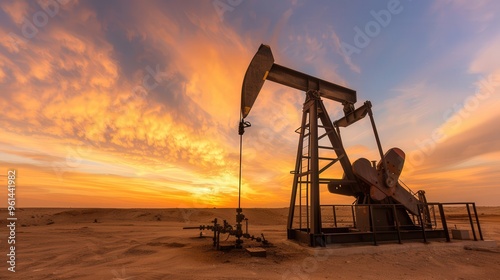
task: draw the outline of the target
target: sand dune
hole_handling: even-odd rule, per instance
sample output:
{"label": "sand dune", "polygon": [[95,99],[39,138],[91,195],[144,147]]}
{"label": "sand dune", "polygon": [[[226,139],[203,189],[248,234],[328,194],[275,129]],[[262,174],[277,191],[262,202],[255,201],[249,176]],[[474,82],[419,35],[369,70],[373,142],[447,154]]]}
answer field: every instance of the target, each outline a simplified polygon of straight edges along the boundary
{"label": "sand dune", "polygon": [[[248,279],[497,279],[500,268],[500,254],[497,247],[484,250],[465,250],[464,246],[474,246],[480,242],[452,242],[432,241],[429,245],[418,242],[406,242],[402,245],[393,243],[376,246],[369,245],[347,246],[330,246],[326,248],[310,248],[286,240],[285,226],[288,209],[276,209],[245,209],[244,213],[250,221],[250,233],[257,235],[263,233],[274,245],[267,249],[267,258],[250,257],[246,252],[235,250],[228,252],[215,251],[212,247],[210,233],[205,231],[205,237],[199,238],[199,230],[181,230],[185,226],[196,226],[200,224],[209,224],[214,217],[234,222],[235,209],[20,209],[17,213],[18,221],[16,247],[16,273],[9,272],[5,263],[0,274],[0,279]],[[500,207],[478,207],[485,239],[500,240]],[[450,226],[467,227],[467,219],[461,209],[451,209],[447,214]],[[1,251],[7,252],[7,235],[2,230]],[[246,240],[244,246],[260,246],[257,242]],[[2,209],[2,228],[5,228],[6,212]]]}

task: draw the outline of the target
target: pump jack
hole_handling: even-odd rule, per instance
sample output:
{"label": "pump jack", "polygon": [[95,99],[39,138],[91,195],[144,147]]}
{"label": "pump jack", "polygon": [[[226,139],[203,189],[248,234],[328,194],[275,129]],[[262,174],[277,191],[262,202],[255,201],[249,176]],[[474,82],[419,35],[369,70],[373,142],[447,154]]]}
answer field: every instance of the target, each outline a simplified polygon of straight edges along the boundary
{"label": "pump jack", "polygon": [[[370,205],[370,208],[356,209],[357,227],[356,231],[362,230],[372,232],[398,224],[398,235],[400,228],[425,230],[426,221],[422,220],[428,218],[428,210],[424,204],[425,198],[424,192],[420,191],[416,195],[401,185],[399,179],[405,159],[405,153],[397,148],[391,148],[384,155],[375,123],[369,100],[355,110],[356,91],[297,71],[274,63],[274,58],[269,46],[261,45],[252,60],[246,72],[243,83],[241,101],[241,123],[249,123],[245,121],[266,79],[305,92],[305,101],[303,105],[301,126],[296,131],[300,135],[295,166],[293,172],[293,181],[287,227],[287,235],[289,239],[295,239],[313,246],[336,242],[339,237],[332,234],[340,230],[322,227],[320,196],[320,185],[327,185],[329,192],[336,194],[355,197],[355,205]],[[351,163],[343,145],[340,135],[340,127],[347,127],[364,118],[367,114],[369,116],[380,156],[378,163],[372,165],[368,159],[361,158]],[[332,100],[343,104],[344,117],[332,122],[324,105],[322,99]],[[344,174],[342,178],[321,178],[321,174],[336,163],[340,164]],[[326,157],[321,154],[326,151],[334,151],[337,157]],[[426,235],[441,237],[445,236],[441,230]],[[414,224],[411,216],[420,218],[421,228]],[[299,226],[294,220],[297,211],[301,212]],[[320,145],[319,141],[324,138],[328,140],[328,145]],[[302,211],[306,211],[305,222],[302,222]],[[371,205],[381,205],[372,209]]]}
{"label": "pump jack", "polygon": [[[274,63],[274,58],[269,46],[261,45],[250,63],[242,84],[240,120],[238,131],[240,138],[239,196],[236,211],[236,226],[234,227],[224,220],[222,225],[215,219],[208,225],[183,228],[188,229],[210,230],[214,233],[213,246],[221,250],[220,233],[236,236],[236,242],[229,248],[242,248],[243,238],[262,242],[262,247],[271,245],[264,237],[256,237],[248,233],[248,221],[243,214],[240,201],[241,185],[242,139],[245,129],[251,126],[246,119],[265,81],[269,80],[305,92],[301,125],[296,131],[300,135],[298,145],[295,167],[291,172],[293,179],[287,227],[287,238],[313,246],[324,246],[329,243],[371,242],[396,240],[412,239],[445,238],[450,241],[444,210],[443,203],[428,203],[424,191],[413,192],[399,179],[405,160],[405,154],[400,148],[391,148],[384,154],[373,116],[371,101],[367,101],[356,109],[356,91],[297,71]],[[372,162],[365,158],[360,158],[351,163],[342,142],[340,128],[345,128],[366,117],[369,116],[380,159]],[[330,193],[354,197],[355,201],[351,206],[353,225],[349,227],[337,227],[336,222],[334,227],[323,226],[320,198],[320,189],[321,185],[326,185]],[[332,122],[323,102],[322,98],[338,102],[343,105],[344,117]],[[480,239],[483,240],[475,204],[471,202],[450,204],[465,204],[468,213],[474,239],[477,239],[469,206],[472,204]],[[327,178],[319,176],[338,162],[343,170],[343,178]],[[434,206],[438,206],[442,227],[438,229]],[[335,157],[325,156],[328,151],[335,153]],[[335,205],[327,205],[332,207],[335,220]],[[243,233],[243,222],[247,224]]]}

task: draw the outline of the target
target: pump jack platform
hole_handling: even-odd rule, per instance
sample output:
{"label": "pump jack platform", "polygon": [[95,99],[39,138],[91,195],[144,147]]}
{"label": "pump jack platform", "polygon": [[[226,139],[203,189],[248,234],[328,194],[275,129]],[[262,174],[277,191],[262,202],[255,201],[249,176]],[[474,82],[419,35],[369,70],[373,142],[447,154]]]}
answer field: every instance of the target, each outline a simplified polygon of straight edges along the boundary
{"label": "pump jack platform", "polygon": [[[269,46],[261,45],[252,60],[246,72],[242,86],[240,136],[250,124],[246,119],[265,81],[268,80],[305,92],[301,125],[296,131],[299,137],[295,167],[291,172],[293,179],[287,228],[288,239],[293,239],[311,246],[323,246],[329,243],[375,242],[393,240],[417,239],[440,238],[450,240],[442,203],[427,203],[424,191],[413,192],[399,179],[405,160],[405,154],[400,148],[390,148],[384,154],[373,116],[371,101],[367,101],[357,109],[354,106],[357,100],[356,91],[297,71],[274,63],[274,58]],[[367,114],[370,119],[380,158],[378,162],[360,158],[351,163],[342,142],[339,128],[345,128],[366,117]],[[355,197],[354,205],[320,205],[320,187],[326,185],[330,193]],[[327,99],[340,103],[343,107],[344,117],[332,122],[322,99]],[[335,164],[340,164],[344,175],[340,178],[326,178],[321,175]],[[480,239],[483,239],[474,203],[461,203],[467,207],[474,237],[477,240],[470,208],[472,205]],[[322,217],[327,211],[334,214],[327,222],[333,226],[327,226]],[[337,216],[344,214],[343,225],[339,225]],[[436,222],[440,218],[440,225]],[[439,213],[435,210],[437,206]]]}

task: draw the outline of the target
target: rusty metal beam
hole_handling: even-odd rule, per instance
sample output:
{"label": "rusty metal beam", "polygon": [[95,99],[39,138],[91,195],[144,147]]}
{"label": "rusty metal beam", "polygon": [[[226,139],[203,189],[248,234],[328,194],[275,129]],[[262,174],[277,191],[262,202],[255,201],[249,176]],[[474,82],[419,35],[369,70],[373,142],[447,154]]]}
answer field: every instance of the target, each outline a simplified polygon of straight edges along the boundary
{"label": "rusty metal beam", "polygon": [[346,127],[364,118],[368,113],[372,105],[370,101],[366,101],[362,106],[351,112],[346,113],[344,117],[341,118],[334,122],[335,127]]}
{"label": "rusty metal beam", "polygon": [[310,90],[318,91],[321,97],[344,103],[349,103],[353,104],[356,103],[356,91],[306,74],[274,63],[266,78],[268,80],[306,92]]}

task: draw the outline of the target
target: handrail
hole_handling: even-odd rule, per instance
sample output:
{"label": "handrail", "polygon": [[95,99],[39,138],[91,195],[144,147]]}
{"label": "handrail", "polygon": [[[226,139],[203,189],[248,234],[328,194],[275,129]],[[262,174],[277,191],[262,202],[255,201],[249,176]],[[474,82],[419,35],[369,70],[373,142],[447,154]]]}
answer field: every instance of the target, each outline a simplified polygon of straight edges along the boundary
{"label": "handrail", "polygon": [[[450,242],[450,235],[447,223],[446,211],[445,206],[460,206],[465,207],[468,222],[472,233],[472,237],[474,241],[484,240],[481,229],[476,207],[474,202],[447,202],[443,203],[431,202],[426,203],[422,203],[419,207],[437,206],[439,210],[439,218],[434,215],[433,223],[437,224],[440,219],[441,221],[441,227],[445,234],[446,241]],[[331,223],[335,226],[332,228],[338,228],[342,225],[349,227],[351,223],[353,228],[357,228],[357,223],[354,211],[360,207],[368,207],[369,212],[373,212],[373,208],[392,208],[394,213],[397,206],[402,206],[399,204],[323,204],[319,207],[333,207],[333,220],[323,220],[324,223]],[[425,243],[427,241],[425,225],[421,216],[417,215],[416,219],[419,221],[415,224],[422,232],[422,237]],[[396,221],[394,226],[388,226],[386,227],[395,229],[398,234],[398,242],[401,242],[400,231],[404,225],[400,225],[400,221]],[[346,207],[351,210],[343,213],[339,207]],[[375,245],[377,242],[376,233],[372,230]],[[381,226],[377,226],[377,231],[384,230],[385,227]],[[341,218],[340,223],[338,220],[340,216]]]}

